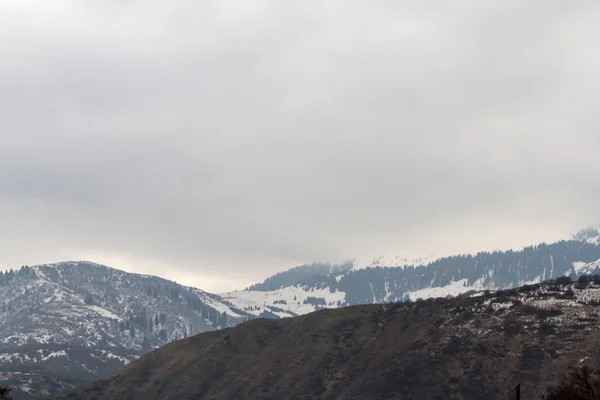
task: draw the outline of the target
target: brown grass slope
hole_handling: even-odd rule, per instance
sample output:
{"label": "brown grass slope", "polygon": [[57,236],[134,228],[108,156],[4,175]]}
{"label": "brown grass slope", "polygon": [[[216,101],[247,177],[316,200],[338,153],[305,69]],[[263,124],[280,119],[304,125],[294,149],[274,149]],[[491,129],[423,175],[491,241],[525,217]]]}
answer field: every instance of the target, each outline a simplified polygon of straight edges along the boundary
{"label": "brown grass slope", "polygon": [[551,386],[565,377],[568,365],[595,364],[599,348],[600,286],[587,283],[580,285],[542,285],[471,298],[425,301],[404,304],[357,306],[343,309],[322,311],[292,319],[276,320],[254,320],[231,329],[207,333],[170,344],[141,358],[109,378],[83,387],[73,392],[53,397],[59,399],[132,399],[137,400],[166,399],[512,399],[511,387],[521,381],[523,398],[540,398]]}

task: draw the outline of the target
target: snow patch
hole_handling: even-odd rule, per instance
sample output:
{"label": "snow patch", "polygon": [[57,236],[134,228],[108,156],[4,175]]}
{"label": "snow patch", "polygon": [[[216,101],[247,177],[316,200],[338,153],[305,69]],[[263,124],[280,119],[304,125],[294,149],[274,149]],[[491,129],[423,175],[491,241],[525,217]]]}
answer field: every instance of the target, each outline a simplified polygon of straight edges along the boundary
{"label": "snow patch", "polygon": [[224,313],[231,317],[238,318],[243,318],[243,316],[238,313],[234,312],[231,307],[224,303],[215,299],[207,294],[206,292],[196,289],[195,292],[199,299],[203,301],[207,305],[215,309],[220,313]]}
{"label": "snow patch", "polygon": [[573,269],[574,269],[576,273],[578,273],[588,264],[584,262],[574,262],[572,263]]}
{"label": "snow patch", "polygon": [[[281,317],[287,317],[309,313],[321,308],[337,308],[338,302],[345,303],[346,293],[339,291],[331,292],[328,288],[324,289],[315,289],[305,290],[305,288],[300,286],[291,286],[268,292],[260,291],[246,291],[232,292],[220,294],[221,297],[232,304],[236,307],[254,315],[260,315],[265,311],[270,312]],[[325,304],[317,306],[309,303],[305,303],[309,297],[322,300]]]}
{"label": "snow patch", "polygon": [[600,268],[600,260],[596,260],[596,261],[582,265],[580,264],[582,263],[573,263],[573,267],[578,275],[590,275],[596,273],[597,273]]}
{"label": "snow patch", "polygon": [[434,287],[426,288],[411,292],[408,293],[410,300],[414,301],[418,299],[423,299],[436,298],[450,296],[457,296],[472,290],[484,290],[483,279],[480,279],[474,282],[473,285],[468,285],[468,279],[462,279],[457,281],[453,281],[448,285],[441,287]]}
{"label": "snow patch", "polygon": [[53,352],[46,356],[42,358],[42,361],[46,361],[52,358],[66,357],[68,356],[66,352],[67,351],[62,350],[61,351]]}
{"label": "snow patch", "polygon": [[92,311],[104,317],[111,319],[115,319],[119,321],[123,320],[122,319],[122,318],[115,314],[101,307],[94,305],[90,305],[86,307]]}

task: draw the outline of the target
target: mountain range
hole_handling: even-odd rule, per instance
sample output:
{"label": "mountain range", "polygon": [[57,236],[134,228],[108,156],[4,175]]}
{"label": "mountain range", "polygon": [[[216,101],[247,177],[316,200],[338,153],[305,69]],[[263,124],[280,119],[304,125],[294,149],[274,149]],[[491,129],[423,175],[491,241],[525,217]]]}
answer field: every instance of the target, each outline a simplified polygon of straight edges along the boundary
{"label": "mountain range", "polygon": [[600,275],[574,283],[566,276],[550,282],[505,291],[470,294],[459,298],[426,300],[380,305],[353,306],[335,310],[325,310],[294,318],[253,320],[229,329],[199,335],[172,343],[139,359],[108,378],[56,395],[56,400],[101,400],[124,399],[138,400],[247,399],[259,400],[300,399],[425,399],[436,400],[515,399],[516,384],[520,383],[522,399],[540,399],[564,379],[569,366],[598,367],[600,355],[597,327],[600,322]]}
{"label": "mountain range", "polygon": [[259,318],[275,319],[303,315],[317,310],[365,304],[403,302],[439,297],[469,295],[478,292],[508,289],[566,276],[572,278],[598,272],[600,265],[600,230],[591,228],[579,232],[568,240],[507,251],[483,252],[473,255],[461,255],[431,260],[428,265],[384,265],[404,258],[375,257],[373,262],[367,265],[348,263],[337,265],[318,263],[301,266],[276,274],[262,282],[236,292],[213,294],[157,277],[128,273],[89,262],[67,262],[35,266],[26,266],[0,274],[0,383],[12,387],[16,400],[36,398],[108,376],[149,352],[171,342],[204,332],[220,330]]}
{"label": "mountain range", "polygon": [[353,305],[415,300],[421,298],[452,296],[475,290],[497,290],[513,288],[526,284],[536,283],[562,276],[575,278],[583,273],[591,274],[599,267],[600,253],[600,231],[594,227],[577,232],[571,239],[549,244],[540,244],[517,250],[482,252],[472,255],[459,255],[437,259],[426,265],[386,265],[380,262],[381,257],[375,258],[379,265],[360,268],[351,263],[335,265],[317,263],[298,267],[274,275],[263,282],[249,287],[245,290],[219,294],[224,300],[255,316],[290,317],[325,308],[335,308]]}

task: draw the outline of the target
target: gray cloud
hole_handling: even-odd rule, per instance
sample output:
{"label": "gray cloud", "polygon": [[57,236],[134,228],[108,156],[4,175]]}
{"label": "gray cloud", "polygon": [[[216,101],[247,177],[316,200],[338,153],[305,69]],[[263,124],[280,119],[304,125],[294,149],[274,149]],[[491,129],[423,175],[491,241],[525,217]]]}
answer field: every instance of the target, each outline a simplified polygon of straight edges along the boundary
{"label": "gray cloud", "polygon": [[159,274],[212,290],[241,287],[293,264],[315,260],[335,261],[392,250],[441,254],[521,245],[565,236],[568,232],[598,220],[600,120],[596,98],[600,87],[600,57],[595,49],[600,8],[596,1],[460,2],[346,1],[274,2],[111,1],[95,4],[61,0],[46,9],[33,1],[10,1],[0,4],[0,239],[1,267],[73,258],[89,258],[141,272]]}

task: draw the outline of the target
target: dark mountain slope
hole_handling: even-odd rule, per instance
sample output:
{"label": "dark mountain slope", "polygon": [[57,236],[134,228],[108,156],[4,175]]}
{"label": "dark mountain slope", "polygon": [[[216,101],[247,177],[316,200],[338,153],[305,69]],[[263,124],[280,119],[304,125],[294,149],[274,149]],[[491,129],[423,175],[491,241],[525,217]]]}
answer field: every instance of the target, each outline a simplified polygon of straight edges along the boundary
{"label": "dark mountain slope", "polygon": [[511,389],[520,381],[524,398],[538,398],[564,377],[567,365],[595,364],[598,360],[598,324],[600,320],[600,286],[590,282],[570,285],[544,284],[470,298],[443,299],[385,305],[356,306],[337,310],[326,310],[291,319],[250,321],[231,329],[207,333],[170,344],[132,363],[111,377],[54,398],[59,399],[314,399],[514,399]]}

